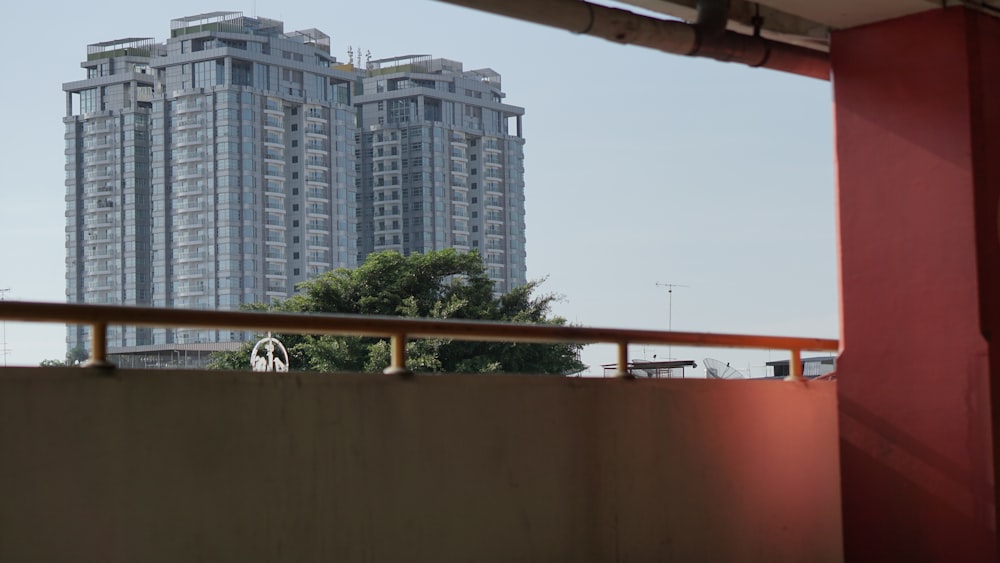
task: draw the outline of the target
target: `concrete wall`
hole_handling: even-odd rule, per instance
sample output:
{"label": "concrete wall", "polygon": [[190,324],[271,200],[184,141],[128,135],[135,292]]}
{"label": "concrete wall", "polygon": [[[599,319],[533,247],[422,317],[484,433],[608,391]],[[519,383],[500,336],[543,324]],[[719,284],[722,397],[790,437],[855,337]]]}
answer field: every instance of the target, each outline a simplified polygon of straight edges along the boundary
{"label": "concrete wall", "polygon": [[842,561],[835,384],[823,382],[680,380],[638,381],[499,376],[426,376],[407,381],[387,376],[121,371],[107,377],[85,369],[0,369],[0,561],[213,561],[795,561]]}

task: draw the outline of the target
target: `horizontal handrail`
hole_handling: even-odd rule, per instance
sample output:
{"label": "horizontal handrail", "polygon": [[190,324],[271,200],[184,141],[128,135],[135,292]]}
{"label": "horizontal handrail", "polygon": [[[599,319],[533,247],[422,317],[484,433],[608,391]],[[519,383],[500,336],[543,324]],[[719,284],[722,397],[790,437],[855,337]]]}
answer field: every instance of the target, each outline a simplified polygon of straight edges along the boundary
{"label": "horizontal handrail", "polygon": [[92,345],[87,366],[114,367],[107,360],[106,330],[109,325],[168,328],[203,328],[272,331],[303,334],[331,334],[391,338],[391,364],[385,373],[407,373],[405,343],[410,338],[444,338],[473,341],[508,341],[537,343],[618,344],[617,376],[627,375],[627,349],[630,344],[665,344],[701,347],[788,349],[792,355],[789,379],[801,379],[800,351],[836,351],[840,345],[836,339],[605,328],[380,316],[174,309],[128,306],[12,301],[0,301],[0,320],[26,322],[52,322],[92,326]]}

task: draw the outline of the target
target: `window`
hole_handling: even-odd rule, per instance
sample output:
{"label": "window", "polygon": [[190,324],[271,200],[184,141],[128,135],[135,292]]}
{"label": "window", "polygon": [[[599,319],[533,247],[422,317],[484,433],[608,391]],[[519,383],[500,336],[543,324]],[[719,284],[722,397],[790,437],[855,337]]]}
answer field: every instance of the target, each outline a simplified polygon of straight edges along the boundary
{"label": "window", "polygon": [[[236,86],[249,86],[253,85],[253,63],[246,61],[233,59],[231,64],[232,84]],[[222,79],[224,75],[224,71],[221,59],[218,68],[218,84],[223,84]]]}
{"label": "window", "polygon": [[209,87],[216,84],[223,85],[224,75],[224,63],[222,59],[219,60],[198,62],[193,64],[191,68],[193,69],[192,84],[195,87]]}
{"label": "window", "polygon": [[413,117],[416,112],[417,102],[416,98],[406,98],[397,100],[390,100],[388,108],[388,118],[390,123],[394,123],[407,122]]}
{"label": "window", "polygon": [[80,113],[82,114],[91,113],[97,111],[98,103],[98,90],[95,88],[93,89],[84,90],[80,92]]}

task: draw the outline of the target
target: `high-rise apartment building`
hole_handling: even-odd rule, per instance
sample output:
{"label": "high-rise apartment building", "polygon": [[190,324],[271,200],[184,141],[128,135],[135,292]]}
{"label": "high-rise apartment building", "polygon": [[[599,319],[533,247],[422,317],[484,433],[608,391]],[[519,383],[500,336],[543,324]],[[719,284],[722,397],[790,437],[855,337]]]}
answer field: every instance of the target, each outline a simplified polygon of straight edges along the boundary
{"label": "high-rise apartment building", "polygon": [[[354,267],[373,251],[425,252],[449,247],[480,252],[499,293],[525,283],[522,108],[504,104],[499,75],[490,69],[463,71],[461,63],[420,55],[345,65],[331,56],[329,36],[315,29],[285,33],[282,22],[230,12],[215,12],[172,20],[170,39],[128,38],[88,45],[84,80],[65,83],[67,297],[69,302],[234,310],[247,303],[265,303],[289,297],[298,283],[337,267]],[[207,349],[246,338],[230,331],[112,327],[108,333],[109,352],[158,352]],[[89,345],[88,327],[69,327],[68,348]]]}
{"label": "high-rise apartment building", "polygon": [[[356,267],[355,116],[349,97],[355,72],[340,68],[330,53],[329,37],[316,29],[285,33],[281,22],[228,11],[173,20],[166,44],[133,38],[90,45],[84,64],[88,79],[63,85],[67,93],[66,130],[67,178],[67,297],[70,302],[135,304],[184,308],[235,309],[244,303],[265,302],[290,296],[296,283],[336,267]],[[125,329],[109,331],[109,347],[223,342],[243,337],[226,331]],[[72,327],[67,340],[70,347],[86,343],[85,327]]]}
{"label": "high-rise apartment building", "polygon": [[526,283],[522,116],[525,109],[504,103],[500,75],[491,69],[464,71],[461,62],[418,55],[370,61],[353,99],[359,122],[359,195],[361,212],[359,258],[373,251],[397,250],[405,254],[449,248],[479,251],[499,293]]}

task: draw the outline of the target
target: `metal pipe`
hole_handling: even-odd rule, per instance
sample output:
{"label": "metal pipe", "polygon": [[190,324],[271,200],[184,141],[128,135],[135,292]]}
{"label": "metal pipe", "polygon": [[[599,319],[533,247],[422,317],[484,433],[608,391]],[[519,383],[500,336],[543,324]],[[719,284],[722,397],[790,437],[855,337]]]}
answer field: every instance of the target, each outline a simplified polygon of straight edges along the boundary
{"label": "metal pipe", "polygon": [[730,2],[729,0],[698,0],[696,5],[697,7],[697,17],[694,24],[703,40],[706,38],[716,37],[723,34],[726,28],[728,21]]}
{"label": "metal pipe", "polygon": [[837,339],[685,332],[473,321],[332,314],[319,314],[200,310],[108,305],[13,301],[0,301],[0,319],[23,322],[50,322],[70,324],[95,324],[163,328],[202,328],[265,331],[269,330],[300,334],[327,334],[389,338],[403,333],[407,338],[447,338],[466,341],[512,341],[529,343],[581,343],[669,344],[702,347],[751,348],[791,350],[836,351],[840,347]]}
{"label": "metal pipe", "polygon": [[662,331],[430,319],[328,314],[302,314],[238,311],[214,311],[102,305],[7,301],[0,301],[0,319],[9,321],[84,324],[92,326],[91,358],[83,366],[109,368],[115,367],[106,358],[107,348],[106,331],[108,325],[167,328],[203,328],[247,330],[279,330],[286,333],[309,334],[328,334],[391,338],[391,365],[383,373],[408,376],[413,374],[406,367],[406,338],[446,338],[468,341],[493,341],[533,343],[616,343],[618,348],[617,376],[628,376],[628,345],[633,344],[664,344],[734,348],[784,349],[792,352],[792,380],[801,381],[801,350],[837,351],[840,343],[832,339]]}
{"label": "metal pipe", "polygon": [[626,377],[630,375],[628,368],[628,354],[627,356],[628,345],[628,341],[621,341],[618,343],[617,356],[617,370],[615,375],[618,377]]}
{"label": "metal pipe", "polygon": [[391,351],[391,361],[390,366],[383,370],[383,373],[389,375],[413,375],[413,372],[406,368],[406,343],[407,337],[405,333],[392,334],[390,341]]}
{"label": "metal pipe", "polygon": [[803,381],[801,357],[801,352],[799,349],[791,348],[790,369],[789,375],[784,379],[787,381]]}
{"label": "metal pipe", "polygon": [[88,360],[82,364],[82,367],[113,368],[113,364],[107,360],[107,323],[101,322],[94,322],[91,328],[91,345],[90,356]]}
{"label": "metal pipe", "polygon": [[[658,19],[619,9],[576,0],[439,0],[448,3],[562,29],[578,34],[591,35],[622,44],[631,44],[655,49],[674,54],[712,58],[720,61],[742,63],[750,66],[767,68],[829,81],[830,68],[828,55],[823,52],[724,30],[718,33],[701,33],[698,26],[679,21]],[[706,17],[713,24],[717,16],[714,12]]]}

